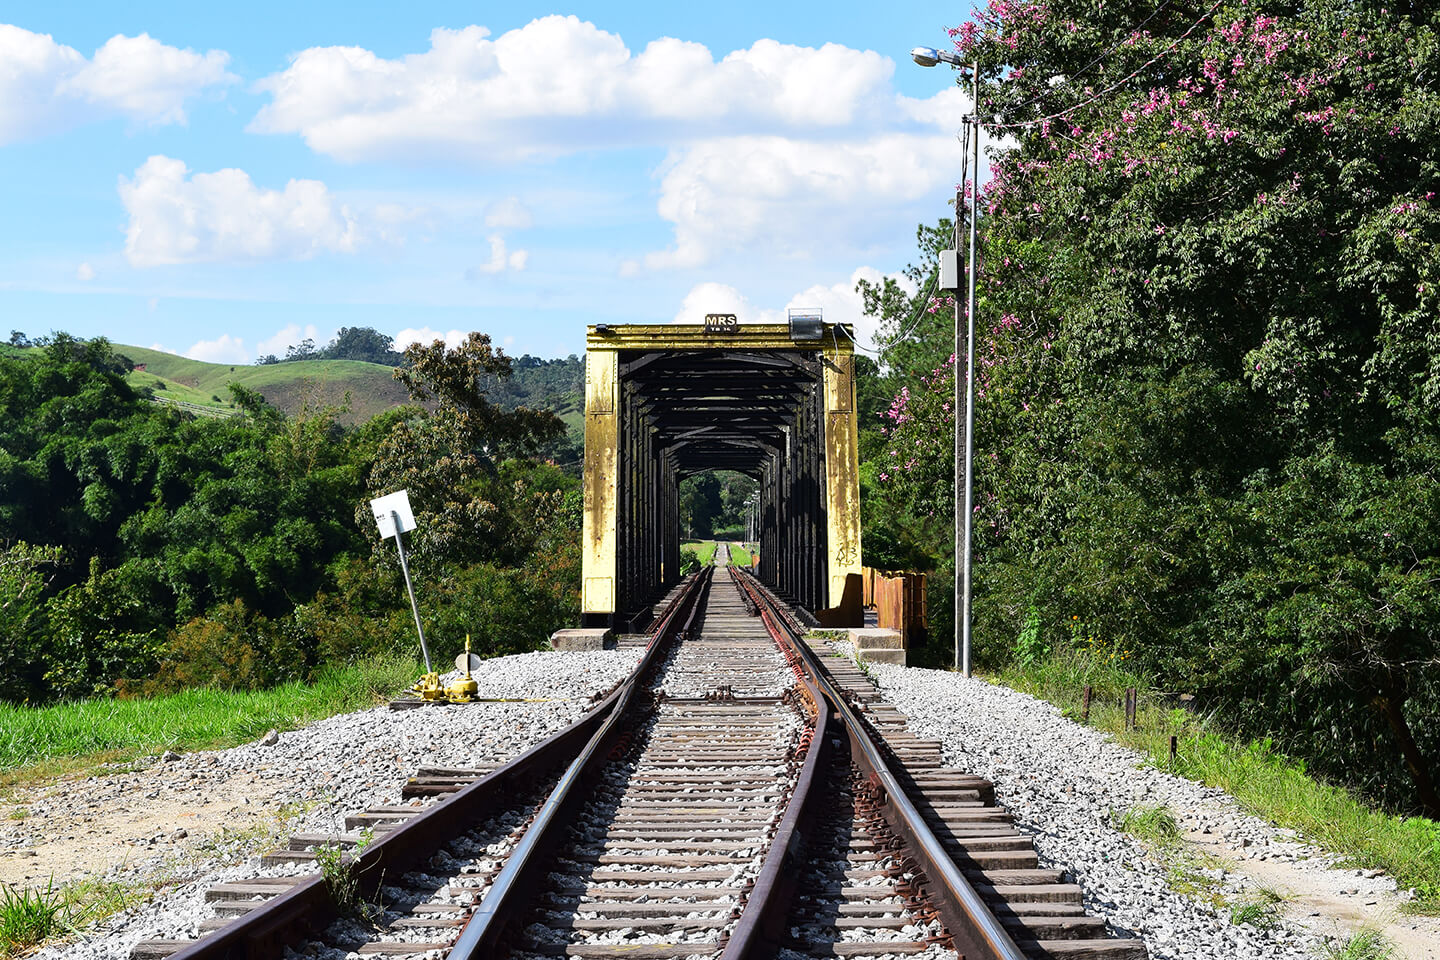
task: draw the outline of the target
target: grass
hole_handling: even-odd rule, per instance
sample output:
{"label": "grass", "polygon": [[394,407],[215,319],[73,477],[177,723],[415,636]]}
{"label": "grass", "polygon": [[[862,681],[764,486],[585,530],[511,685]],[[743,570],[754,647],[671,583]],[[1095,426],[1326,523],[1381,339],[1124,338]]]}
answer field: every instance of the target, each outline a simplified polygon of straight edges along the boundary
{"label": "grass", "polygon": [[[1081,719],[1081,690],[1086,684],[1094,688],[1089,723],[1112,734],[1117,741],[1148,755],[1157,767],[1228,791],[1249,812],[1297,832],[1327,851],[1341,855],[1353,867],[1381,869],[1394,877],[1401,889],[1414,888],[1417,897],[1407,908],[1422,913],[1440,913],[1440,823],[1423,818],[1395,816],[1370,807],[1347,790],[1319,781],[1305,772],[1301,763],[1280,753],[1269,740],[1237,741],[1206,718],[1172,707],[1150,691],[1143,679],[1106,658],[1066,650],[1028,668],[1013,668],[996,676],[997,681],[1054,703],[1073,719]],[[1126,730],[1121,698],[1130,685],[1141,691],[1136,730]],[[1178,738],[1175,762],[1168,757],[1170,736]]]}
{"label": "grass", "polygon": [[56,937],[95,923],[128,906],[133,897],[123,885],[112,882],[87,880],[56,889],[52,880],[43,888],[26,889],[0,884],[0,958],[12,958],[26,955],[35,947]]}
{"label": "grass", "polygon": [[368,902],[363,895],[356,866],[356,859],[373,840],[373,831],[366,829],[351,851],[347,851],[338,845],[326,844],[316,848],[316,858],[332,901],[341,915],[366,923],[372,923],[381,911],[379,905]]}
{"label": "grass", "polygon": [[731,560],[731,564],[748,565],[751,561],[754,552],[735,541],[729,541],[722,538],[717,540],[692,540],[682,542],[681,548],[695,551],[702,566],[712,565],[718,542],[725,542],[729,544]]}
{"label": "grass", "polygon": [[0,956],[16,956],[21,951],[39,945],[64,929],[65,904],[63,896],[53,888],[53,880],[43,889],[18,889],[8,886],[0,886]]}
{"label": "grass", "polygon": [[1216,870],[1222,865],[1215,858],[1186,844],[1173,812],[1165,805],[1138,805],[1121,813],[1111,812],[1111,821],[1116,828],[1138,838],[1152,848],[1165,865],[1168,885],[1174,891],[1209,903],[1218,910],[1229,906],[1215,882]]}
{"label": "grass", "polygon": [[1177,822],[1172,812],[1165,806],[1153,806],[1139,805],[1114,818],[1117,828],[1140,838],[1162,849],[1173,849],[1181,843],[1181,833]]}
{"label": "grass", "polygon": [[1247,924],[1263,930],[1273,929],[1279,925],[1280,917],[1277,908],[1284,899],[1281,895],[1268,888],[1260,887],[1248,902],[1233,905],[1230,913],[1232,924]]}
{"label": "grass", "polygon": [[703,540],[701,541],[686,541],[681,544],[682,549],[688,548],[696,552],[701,566],[704,567],[712,565],[717,544],[715,540]]}
{"label": "grass", "polygon": [[258,738],[271,728],[291,729],[330,715],[370,706],[412,682],[420,670],[411,660],[379,659],[365,663],[326,671],[312,684],[289,684],[263,691],[228,691],[201,689],[145,700],[88,700],[35,708],[0,703],[0,786],[92,769],[102,763],[126,763],[168,749],[187,750],[231,746]]}
{"label": "grass", "polygon": [[131,386],[142,389],[149,388],[154,396],[162,400],[200,405],[231,412],[238,412],[238,408],[228,400],[228,390],[224,395],[226,399],[218,403],[212,399],[212,394],[190,386],[184,383],[159,376],[148,371],[134,371],[126,377]]}
{"label": "grass", "polygon": [[1329,942],[1322,944],[1319,955],[1327,960],[1390,960],[1395,956],[1393,944],[1380,931],[1365,929],[1337,944]]}

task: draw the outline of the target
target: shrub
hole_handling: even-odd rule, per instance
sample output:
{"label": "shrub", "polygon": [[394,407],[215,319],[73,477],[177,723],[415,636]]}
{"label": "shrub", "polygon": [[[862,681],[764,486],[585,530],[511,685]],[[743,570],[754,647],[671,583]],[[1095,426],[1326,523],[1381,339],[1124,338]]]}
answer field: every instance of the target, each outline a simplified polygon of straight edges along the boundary
{"label": "shrub", "polygon": [[680,574],[686,576],[699,570],[701,566],[699,555],[694,549],[687,547],[681,547]]}
{"label": "shrub", "polygon": [[463,651],[466,634],[472,638],[472,649],[485,657],[540,649],[554,630],[572,624],[578,616],[578,599],[573,585],[579,578],[568,576],[568,564],[564,559],[544,555],[532,559],[529,566],[510,570],[489,564],[478,564],[446,574],[435,587],[422,593],[421,602],[432,657],[442,661]]}
{"label": "shrub", "polygon": [[47,668],[44,678],[52,695],[64,698],[92,696],[110,691],[117,680],[124,678],[143,678],[153,674],[163,646],[162,630],[154,625],[155,605],[147,603],[147,582],[137,564],[103,572],[98,558],[92,558],[87,579],[56,594],[47,603],[50,637],[44,658]]}
{"label": "shrub", "polygon": [[310,679],[316,664],[313,625],[303,605],[284,618],[270,620],[249,610],[240,600],[214,607],[206,617],[194,618],[171,633],[156,680],[138,686],[147,695],[177,691],[192,687],[210,687],[222,689],[258,689],[282,683]]}

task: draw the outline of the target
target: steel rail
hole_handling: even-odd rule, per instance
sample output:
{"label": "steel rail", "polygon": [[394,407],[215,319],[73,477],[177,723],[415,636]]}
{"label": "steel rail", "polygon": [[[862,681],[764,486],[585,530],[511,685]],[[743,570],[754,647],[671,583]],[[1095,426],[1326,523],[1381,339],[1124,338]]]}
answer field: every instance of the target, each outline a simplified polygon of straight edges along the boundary
{"label": "steel rail", "polygon": [[[593,740],[595,729],[617,714],[616,708],[658,658],[662,635],[672,627],[681,608],[692,603],[703,587],[697,577],[662,619],[635,670],[582,717],[481,778],[394,827],[348,862],[367,896],[374,896],[385,874],[399,875],[424,863],[442,843],[464,831],[493,807],[509,803],[526,782],[566,762]],[[243,916],[172,954],[169,960],[270,960],[314,930],[321,929],[339,915],[324,876],[316,872]]]}
{"label": "steel rail", "polygon": [[806,666],[817,685],[834,708],[850,739],[853,758],[881,793],[881,806],[892,829],[902,837],[918,865],[930,880],[940,918],[953,941],[955,951],[968,960],[1026,960],[1026,956],[954,862],[890,768],[867,725],[831,679],[813,652],[789,627],[768,592],[760,588],[751,574],[735,571],[743,587],[756,603],[772,634],[782,634]]}
{"label": "steel rail", "polygon": [[[592,780],[606,762],[641,680],[650,667],[636,671],[619,691],[614,709],[563,774],[470,919],[447,954],[447,960],[471,960],[496,956],[509,926],[522,915],[523,906],[545,874],[549,856],[574,818],[565,815],[588,798],[578,789]],[[652,663],[672,627],[684,614],[684,633],[691,632],[714,568],[706,568],[683,598],[674,601],[647,648],[646,659]]]}
{"label": "steel rail", "polygon": [[[830,707],[812,680],[801,674],[803,688],[815,711],[815,721],[808,750],[786,810],[765,857],[763,865],[719,960],[753,960],[771,956],[786,934],[790,908],[794,895],[797,870],[817,804],[825,802],[823,791],[817,787],[833,753],[830,738]],[[797,654],[782,644],[781,648],[793,666],[799,663]],[[743,588],[743,582],[732,572],[732,579]]]}

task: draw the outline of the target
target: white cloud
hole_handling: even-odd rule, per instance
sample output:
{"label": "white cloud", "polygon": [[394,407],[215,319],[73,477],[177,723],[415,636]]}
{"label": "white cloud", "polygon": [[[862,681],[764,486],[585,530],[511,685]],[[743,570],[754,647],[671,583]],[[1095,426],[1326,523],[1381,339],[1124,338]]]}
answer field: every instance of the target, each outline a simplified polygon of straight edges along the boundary
{"label": "white cloud", "polygon": [[81,262],[76,269],[76,275],[77,279],[83,282],[87,282],[93,280],[96,274],[94,268],[87,262]]}
{"label": "white cloud", "polygon": [[703,282],[692,287],[671,323],[702,323],[706,313],[733,313],[741,323],[785,323],[790,309],[820,308],[826,322],[852,324],[860,346],[874,350],[879,318],[865,316],[862,296],[856,290],[857,283],[863,279],[878,285],[887,277],[894,280],[910,295],[916,292],[916,285],[903,274],[884,274],[871,266],[861,266],[846,279],[832,285],[815,284],[795,294],[779,309],[758,307],[734,286],[714,281]]}
{"label": "white cloud", "polygon": [[958,132],[962,129],[962,118],[970,112],[970,94],[958,86],[952,85],[944,88],[930,97],[922,100],[902,95],[896,96],[896,103],[901,112],[916,121],[942,129]]}
{"label": "white cloud", "polygon": [[402,351],[410,344],[417,343],[427,346],[437,340],[443,340],[450,349],[456,348],[468,338],[470,332],[453,329],[443,333],[427,327],[418,328],[406,328],[396,333],[394,337],[395,350]]}
{"label": "white cloud", "polygon": [[[674,38],[659,38],[634,54],[619,36],[573,16],[545,16],[494,38],[484,26],[432,30],[428,49],[389,59],[360,47],[311,47],[295,55],[288,68],[256,84],[270,99],[250,123],[254,132],[299,134],[312,149],[345,161],[439,159],[498,164],[600,149],[665,146],[671,153],[662,169],[658,214],[674,227],[671,247],[621,261],[622,277],[653,269],[696,267],[734,250],[769,256],[811,256],[819,239],[854,263],[869,255],[876,237],[910,230],[916,221],[932,218],[958,181],[962,152],[955,138],[969,98],[960,87],[940,82],[936,95],[922,100],[899,94],[893,85],[894,61],[875,52],[837,45],[801,47],[766,39],[718,57],[703,45]],[[487,209],[486,224],[492,230],[526,229],[530,213],[512,196]],[[493,259],[477,273],[515,269]]]}
{"label": "white cloud", "polygon": [[239,78],[225,70],[230,55],[215,49],[202,54],[165,45],[145,34],[134,37],[115,35],[88,59],[71,47],[56,42],[51,35],[35,33],[10,24],[0,24],[0,117],[0,144],[47,134],[109,114],[119,114],[137,122],[155,125],[186,122],[185,102],[210,90],[237,82]]}
{"label": "white cloud", "polygon": [[620,38],[576,17],[551,15],[492,39],[485,26],[433,30],[429,50],[389,60],[359,47],[313,47],[298,53],[287,69],[256,84],[272,97],[250,124],[255,132],[301,134],[312,149],[349,161],[381,157],[457,155],[492,161],[640,143],[670,143],[696,136],[841,128],[900,119],[890,81],[895,64],[887,57],[834,44],[812,49],[764,39],[716,60],[705,46],[672,38],[658,39],[634,56]]}
{"label": "white cloud", "polygon": [[960,151],[952,138],[931,135],[890,134],[853,142],[811,142],[775,137],[737,137],[701,142],[673,157],[662,181],[658,213],[674,224],[675,244],[667,250],[647,254],[644,263],[651,269],[704,265],[718,252],[761,248],[785,256],[807,256],[821,244],[831,249],[843,242],[863,245],[867,237],[908,228],[934,206],[942,188],[948,193],[959,176]]}
{"label": "white cloud", "polygon": [[509,251],[503,237],[498,234],[492,234],[487,238],[492,252],[489,261],[479,265],[474,269],[480,273],[497,274],[509,270],[520,272],[527,264],[529,253],[525,250]]}
{"label": "white cloud", "polygon": [[687,294],[671,323],[702,324],[707,313],[728,313],[736,315],[738,322],[745,323],[780,322],[784,315],[772,310],[762,310],[756,307],[736,287],[713,281],[698,284]]}
{"label": "white cloud", "polygon": [[224,363],[237,364],[249,362],[251,354],[244,344],[243,339],[232,337],[228,334],[222,334],[219,338],[212,340],[203,340],[196,343],[183,354],[191,359],[215,363]]}
{"label": "white cloud", "polygon": [[83,96],[91,102],[103,105],[153,124],[186,123],[185,100],[208,87],[238,82],[239,78],[225,70],[230,55],[213,49],[204,54],[168,46],[143,33],[136,37],[114,36],[98,49],[90,62],[62,85],[62,90]]}
{"label": "white cloud", "polygon": [[255,355],[260,356],[274,355],[278,357],[284,357],[291,346],[298,346],[305,339],[311,340],[317,348],[326,346],[336,333],[332,330],[323,334],[314,324],[309,324],[304,327],[292,323],[287,325],[268,338],[259,341],[256,346]]}
{"label": "white cloud", "polygon": [[121,176],[118,190],[129,217],[126,235],[126,255],[134,266],[218,261],[284,258],[305,259],[324,251],[352,253],[362,240],[359,226],[347,207],[336,202],[322,182],[311,180],[290,180],[283,190],[258,188],[243,170],[231,169],[191,175],[184,162],[156,154],[137,169],[133,180]]}
{"label": "white cloud", "polygon": [[511,229],[525,229],[532,226],[533,220],[530,210],[516,197],[509,196],[490,205],[485,214],[485,225],[492,228]]}

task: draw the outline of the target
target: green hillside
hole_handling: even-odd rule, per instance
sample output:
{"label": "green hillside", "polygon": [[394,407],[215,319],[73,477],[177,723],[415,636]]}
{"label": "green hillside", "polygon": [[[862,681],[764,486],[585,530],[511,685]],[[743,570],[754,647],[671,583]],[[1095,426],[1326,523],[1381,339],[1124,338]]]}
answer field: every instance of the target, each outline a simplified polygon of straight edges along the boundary
{"label": "green hillside", "polygon": [[214,364],[135,346],[116,344],[116,350],[145,368],[134,372],[128,377],[133,386],[151,389],[156,398],[228,411],[235,408],[229,401],[228,385],[235,382],[261,393],[267,401],[289,414],[297,413],[305,404],[339,406],[349,392],[349,409],[343,420],[358,423],[408,400],[407,390],[393,379],[392,368],[378,364],[346,360],[300,361],[260,366]]}
{"label": "green hillside", "polygon": [[[260,365],[237,365],[210,363],[140,346],[113,344],[115,351],[131,360],[137,367],[127,378],[133,387],[147,391],[158,401],[178,404],[196,413],[223,416],[236,412],[227,387],[234,382],[256,391],[287,415],[294,415],[307,406],[341,406],[349,396],[344,422],[355,425],[409,400],[407,390],[393,378],[392,365],[341,359],[294,360]],[[545,455],[568,459],[583,436],[583,362],[579,357],[545,360],[525,355],[513,359],[513,376],[503,381],[488,377],[482,387],[493,402],[505,411],[521,406],[554,411],[567,425],[568,439]],[[36,349],[0,343],[0,353],[14,355]]]}

